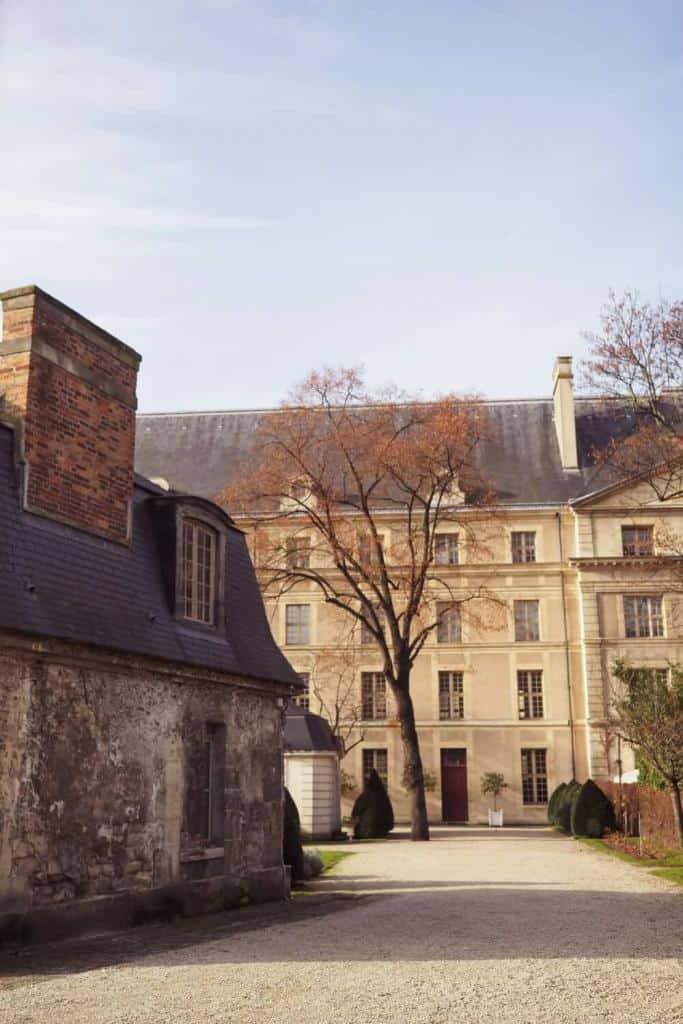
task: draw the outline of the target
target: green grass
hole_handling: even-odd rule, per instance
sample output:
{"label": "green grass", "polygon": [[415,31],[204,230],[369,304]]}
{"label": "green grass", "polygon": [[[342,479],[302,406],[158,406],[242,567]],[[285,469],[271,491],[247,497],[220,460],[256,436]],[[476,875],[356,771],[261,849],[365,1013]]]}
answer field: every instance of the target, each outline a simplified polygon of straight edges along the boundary
{"label": "green grass", "polygon": [[331,871],[340,862],[344,859],[352,855],[352,851],[327,850],[323,849],[318,851],[323,862],[323,867],[322,874],[325,874]]}
{"label": "green grass", "polygon": [[[657,858],[645,858],[619,850],[613,848],[602,839],[579,837],[574,837],[581,843],[595,850],[617,858],[635,866],[651,870],[654,875],[673,882],[683,887],[683,851],[679,852],[674,851]],[[634,847],[637,847],[637,840],[634,840]]]}

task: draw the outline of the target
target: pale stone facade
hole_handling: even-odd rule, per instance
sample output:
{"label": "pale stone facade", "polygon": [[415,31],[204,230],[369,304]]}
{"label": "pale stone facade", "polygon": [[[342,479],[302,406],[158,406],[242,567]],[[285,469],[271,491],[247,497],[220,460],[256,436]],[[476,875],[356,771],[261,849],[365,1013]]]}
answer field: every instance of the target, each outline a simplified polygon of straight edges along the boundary
{"label": "pale stone facade", "polygon": [[[609,747],[604,723],[611,664],[621,655],[636,664],[660,667],[683,657],[683,637],[676,612],[675,579],[652,560],[623,558],[621,528],[637,522],[653,526],[666,515],[668,527],[683,531],[683,509],[663,509],[656,501],[634,513],[631,494],[622,495],[621,505],[611,505],[597,498],[588,506],[505,510],[499,528],[498,552],[494,563],[462,563],[446,571],[460,576],[464,593],[481,581],[509,610],[502,620],[480,629],[463,622],[461,643],[440,643],[434,635],[418,657],[410,678],[424,765],[435,785],[427,797],[431,821],[443,820],[441,750],[466,750],[467,821],[486,821],[490,798],[480,795],[480,776],[489,771],[502,772],[508,785],[501,799],[507,822],[539,822],[545,820],[545,802],[525,804],[522,789],[522,750],[546,750],[547,791],[572,778],[602,777],[616,773],[617,747]],[[278,602],[266,602],[273,634],[298,672],[313,677],[339,634],[339,611],[325,604],[314,585],[301,585]],[[379,720],[361,720],[349,736],[349,745],[363,736],[341,765],[359,786],[363,779],[363,750],[386,750],[389,791],[398,820],[408,815],[407,796],[401,786],[402,756],[399,728],[387,694],[387,715]],[[625,634],[623,598],[628,595],[663,595],[664,637],[629,639]],[[353,640],[338,647],[338,654],[356,665],[358,681],[357,703],[361,704],[361,673],[382,671],[379,653],[360,642],[360,630],[353,630]],[[462,718],[440,718],[439,672],[462,672]],[[515,641],[513,609],[515,600],[539,601],[539,641]],[[520,720],[518,672],[541,672],[541,715]],[[309,643],[287,644],[286,605],[309,604]],[[510,536],[514,530],[536,534],[536,562],[514,564],[511,557]],[[334,699],[335,678],[326,680],[319,669],[309,698],[311,710],[317,713]],[[623,771],[633,767],[632,751],[622,751]],[[390,549],[392,523],[382,526]],[[353,794],[344,802],[347,814]]]}
{"label": "pale stone facade", "polygon": [[[495,437],[481,452],[482,470],[496,495],[495,514],[476,528],[486,533],[485,544],[458,543],[458,565],[440,567],[465,594],[481,584],[501,603],[484,628],[463,618],[461,638],[449,644],[432,635],[415,662],[411,683],[425,772],[429,778],[428,805],[430,820],[486,821],[490,798],[481,796],[480,779],[485,772],[501,772],[507,783],[501,801],[507,822],[540,822],[546,819],[546,797],[560,781],[617,774],[620,752],[623,772],[632,767],[633,754],[611,742],[605,719],[613,661],[622,655],[635,664],[661,668],[683,656],[683,636],[677,612],[677,560],[654,558],[644,549],[629,556],[622,527],[644,526],[653,555],[662,555],[663,532],[683,533],[683,503],[660,503],[647,485],[615,485],[594,459],[594,451],[634,424],[628,404],[574,397],[570,357],[560,357],[555,363],[552,398],[486,403]],[[138,418],[139,466],[147,475],[164,474],[173,484],[213,495],[238,478],[240,460],[270,411],[156,415]],[[310,710],[324,714],[333,702],[338,669],[325,673],[326,658],[355,675],[352,703],[362,707],[362,674],[381,672],[381,660],[372,645],[363,644],[359,629],[324,602],[314,583],[302,583],[277,602],[266,602],[273,635],[297,671],[310,679]],[[386,712],[372,700],[346,741],[352,748],[342,762],[342,780],[361,787],[364,773],[372,765],[385,772],[398,821],[408,817],[408,800],[401,786],[402,748],[388,693]],[[383,513],[381,529],[390,560],[392,539],[401,537],[401,519]],[[515,638],[515,602],[538,602],[518,608],[520,618],[530,614],[533,638]],[[625,601],[630,596],[645,599],[630,607],[630,617],[646,617],[636,637],[626,636]],[[254,532],[270,528],[254,517],[240,520],[256,556]],[[308,614],[292,613],[297,628],[287,637],[287,605],[308,605]],[[531,536],[515,540],[522,560],[513,560],[513,533]],[[286,528],[306,533],[293,515]],[[434,588],[428,596],[432,602],[447,598]],[[463,506],[461,519],[478,515]],[[354,791],[343,802],[348,814]],[[654,635],[642,636],[645,625]]]}

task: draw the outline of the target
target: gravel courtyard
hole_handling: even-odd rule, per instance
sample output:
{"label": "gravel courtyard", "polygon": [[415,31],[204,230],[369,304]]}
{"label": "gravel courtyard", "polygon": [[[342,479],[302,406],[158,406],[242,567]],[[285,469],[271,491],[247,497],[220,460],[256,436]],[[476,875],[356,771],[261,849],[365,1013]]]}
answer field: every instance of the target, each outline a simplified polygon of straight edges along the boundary
{"label": "gravel courtyard", "polygon": [[239,912],[42,949],[0,959],[0,1019],[7,1024],[59,1020],[69,1024],[270,1024],[371,1024],[384,1021],[393,1024],[507,1024],[615,1022],[622,1024],[675,1024],[683,1021],[683,893],[648,873],[545,830],[443,829],[434,830],[432,843],[416,845],[402,840],[346,846],[354,853],[315,885],[316,893],[298,896],[289,905],[247,908]]}

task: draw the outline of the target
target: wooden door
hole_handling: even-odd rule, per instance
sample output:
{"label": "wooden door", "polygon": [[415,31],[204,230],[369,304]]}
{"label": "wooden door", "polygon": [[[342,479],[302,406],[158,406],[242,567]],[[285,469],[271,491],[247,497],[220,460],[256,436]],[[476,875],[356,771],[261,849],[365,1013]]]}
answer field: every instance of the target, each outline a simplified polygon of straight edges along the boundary
{"label": "wooden door", "polygon": [[442,817],[444,821],[457,822],[468,822],[467,765],[466,750],[461,748],[441,749]]}

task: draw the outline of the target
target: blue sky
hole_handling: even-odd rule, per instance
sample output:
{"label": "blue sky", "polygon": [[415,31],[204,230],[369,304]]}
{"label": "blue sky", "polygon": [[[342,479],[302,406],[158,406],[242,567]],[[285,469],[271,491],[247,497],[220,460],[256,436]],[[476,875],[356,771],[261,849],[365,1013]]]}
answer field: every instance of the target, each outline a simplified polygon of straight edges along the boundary
{"label": "blue sky", "polygon": [[102,4],[86,0],[0,0],[0,97],[3,127],[0,160],[0,289],[35,281],[142,352],[140,399],[143,410],[253,407],[277,403],[309,369],[326,364],[365,365],[369,379],[431,394],[453,390],[503,396],[547,394],[555,354],[584,352],[580,331],[594,326],[609,288],[637,287],[648,298],[683,295],[683,5],[677,0],[450,2],[201,0]]}

